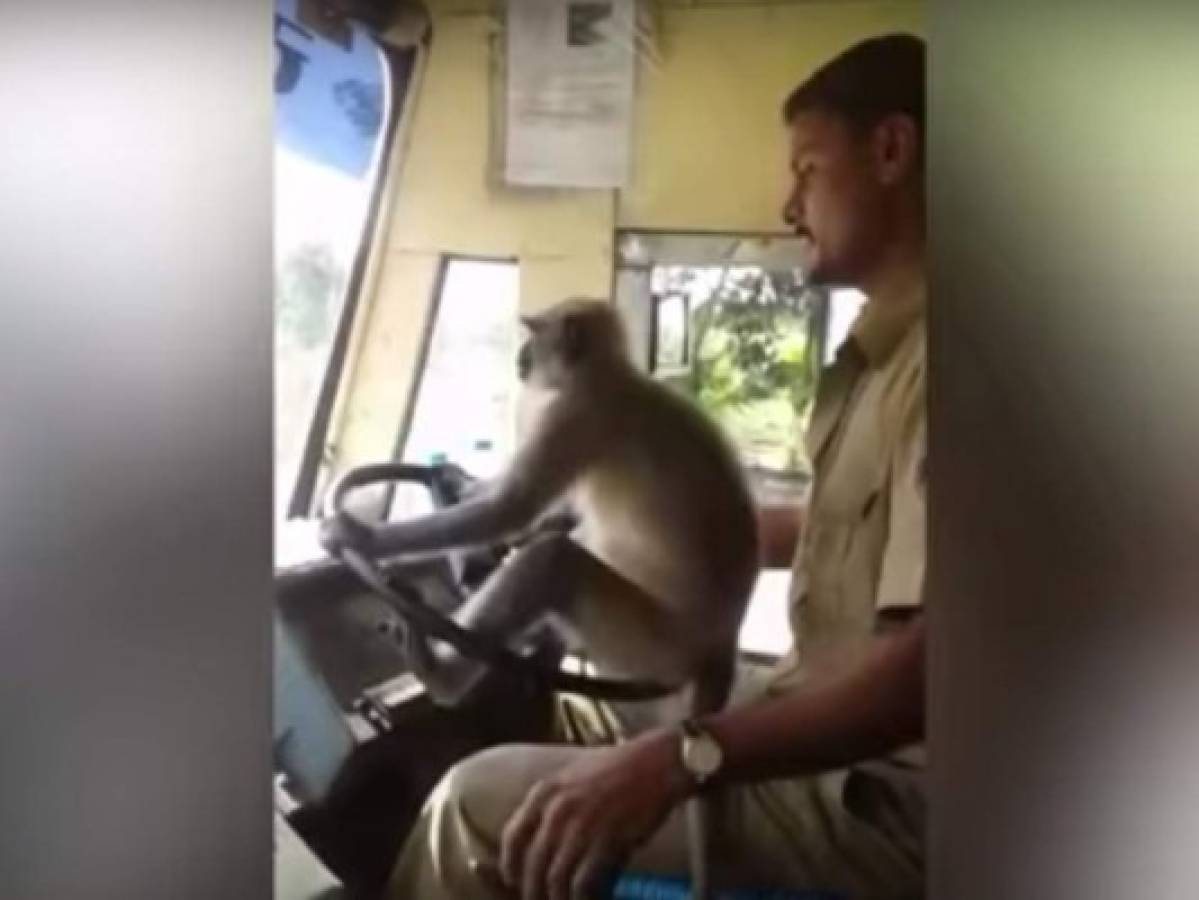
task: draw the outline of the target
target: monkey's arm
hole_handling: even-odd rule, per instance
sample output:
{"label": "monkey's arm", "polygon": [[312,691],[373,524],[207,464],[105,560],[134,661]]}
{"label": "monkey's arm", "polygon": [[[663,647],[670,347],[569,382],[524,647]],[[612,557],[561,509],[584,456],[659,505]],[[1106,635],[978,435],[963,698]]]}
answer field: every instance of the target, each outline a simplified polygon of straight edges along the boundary
{"label": "monkey's arm", "polygon": [[539,515],[530,527],[518,536],[518,541],[526,540],[548,532],[570,533],[576,528],[579,522],[579,517],[574,505],[568,496],[560,498],[546,508],[544,512]]}
{"label": "monkey's arm", "polygon": [[378,556],[407,552],[413,553],[493,542],[525,529],[566,492],[590,461],[596,442],[596,426],[594,418],[565,401],[554,401],[544,412],[506,472],[463,503],[440,510],[430,515],[379,527],[374,530],[371,551]]}

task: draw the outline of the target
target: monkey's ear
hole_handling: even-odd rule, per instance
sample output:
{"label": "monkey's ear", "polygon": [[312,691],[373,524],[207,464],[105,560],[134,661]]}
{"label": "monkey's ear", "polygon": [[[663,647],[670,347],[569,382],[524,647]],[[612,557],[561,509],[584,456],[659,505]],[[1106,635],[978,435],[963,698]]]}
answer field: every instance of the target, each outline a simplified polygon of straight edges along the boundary
{"label": "monkey's ear", "polygon": [[545,325],[545,321],[543,317],[534,315],[521,315],[519,318],[520,323],[529,331],[535,334],[542,330]]}

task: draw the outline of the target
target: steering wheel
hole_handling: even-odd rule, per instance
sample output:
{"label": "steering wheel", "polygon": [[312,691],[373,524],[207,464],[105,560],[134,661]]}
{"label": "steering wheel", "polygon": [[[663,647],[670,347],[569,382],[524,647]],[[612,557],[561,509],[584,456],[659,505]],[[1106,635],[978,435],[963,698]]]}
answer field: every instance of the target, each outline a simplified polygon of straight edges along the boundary
{"label": "steering wheel", "polygon": [[[342,547],[338,554],[343,562],[365,584],[390,603],[403,620],[404,627],[401,640],[410,663],[419,675],[420,666],[431,665],[426,640],[432,638],[448,643],[461,654],[550,690],[580,694],[604,700],[631,702],[658,699],[676,692],[679,688],[645,680],[603,678],[570,673],[537,659],[520,655],[509,648],[503,640],[466,629],[427,603],[419,590],[402,578],[385,574],[375,559],[351,547]],[[366,525],[345,509],[345,499],[352,490],[371,484],[394,482],[413,482],[427,486],[437,498],[450,502],[459,500],[464,472],[456,466],[425,466],[401,463],[382,463],[357,467],[342,474],[330,486],[325,496],[322,512],[324,519],[343,517],[358,525]]]}

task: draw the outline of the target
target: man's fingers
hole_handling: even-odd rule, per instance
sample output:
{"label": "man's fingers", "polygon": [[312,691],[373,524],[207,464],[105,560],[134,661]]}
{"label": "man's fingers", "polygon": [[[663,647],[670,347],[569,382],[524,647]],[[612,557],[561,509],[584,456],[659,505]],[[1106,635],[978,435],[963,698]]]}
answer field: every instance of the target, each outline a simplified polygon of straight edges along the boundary
{"label": "man's fingers", "polygon": [[543,781],[533,785],[520,805],[509,819],[503,830],[501,838],[500,872],[504,880],[509,886],[516,887],[521,884],[525,853],[536,832],[541,816],[541,809],[548,792],[548,787]]}
{"label": "man's fingers", "polygon": [[521,900],[544,900],[545,873],[551,851],[550,832],[545,819],[543,818],[525,853],[520,878]]}
{"label": "man's fingers", "polygon": [[580,822],[570,823],[558,841],[546,874],[546,883],[549,900],[570,900],[574,875],[580,861],[588,851],[590,843],[589,835]]}
{"label": "man's fingers", "polygon": [[523,872],[525,855],[529,845],[535,836],[539,819],[536,813],[526,807],[522,807],[518,814],[514,816],[504,828],[502,838],[500,860],[500,872],[505,882],[513,888],[520,886]]}
{"label": "man's fingers", "polygon": [[552,857],[557,849],[560,838],[570,830],[570,817],[574,810],[572,801],[555,798],[544,807],[537,830],[525,854],[521,879],[522,891],[522,900],[545,900],[548,871]]}
{"label": "man's fingers", "polygon": [[613,858],[606,845],[601,843],[593,843],[586,851],[576,866],[570,885],[569,900],[592,900],[607,875],[618,867],[617,861]]}

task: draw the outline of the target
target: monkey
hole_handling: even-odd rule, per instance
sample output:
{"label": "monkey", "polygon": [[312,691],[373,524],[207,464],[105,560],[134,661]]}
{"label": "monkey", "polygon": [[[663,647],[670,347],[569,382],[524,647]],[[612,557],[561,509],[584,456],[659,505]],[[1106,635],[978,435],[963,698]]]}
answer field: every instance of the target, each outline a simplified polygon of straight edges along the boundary
{"label": "monkey", "polygon": [[[759,567],[755,508],[741,464],[717,425],[689,398],[638,370],[628,354],[627,339],[616,310],[605,300],[572,298],[521,321],[528,334],[516,358],[521,391],[517,454],[506,470],[461,503],[412,520],[348,529],[340,517],[324,522],[321,542],[332,551],[347,544],[377,557],[474,545],[522,532],[565,500],[578,521],[574,530],[537,536],[511,554],[453,615],[459,625],[512,641],[549,622],[605,676],[649,679],[689,687],[690,715],[713,711],[726,703],[733,680],[738,633]],[[483,674],[483,666],[437,641],[434,668],[420,677],[435,703],[455,706]]]}

